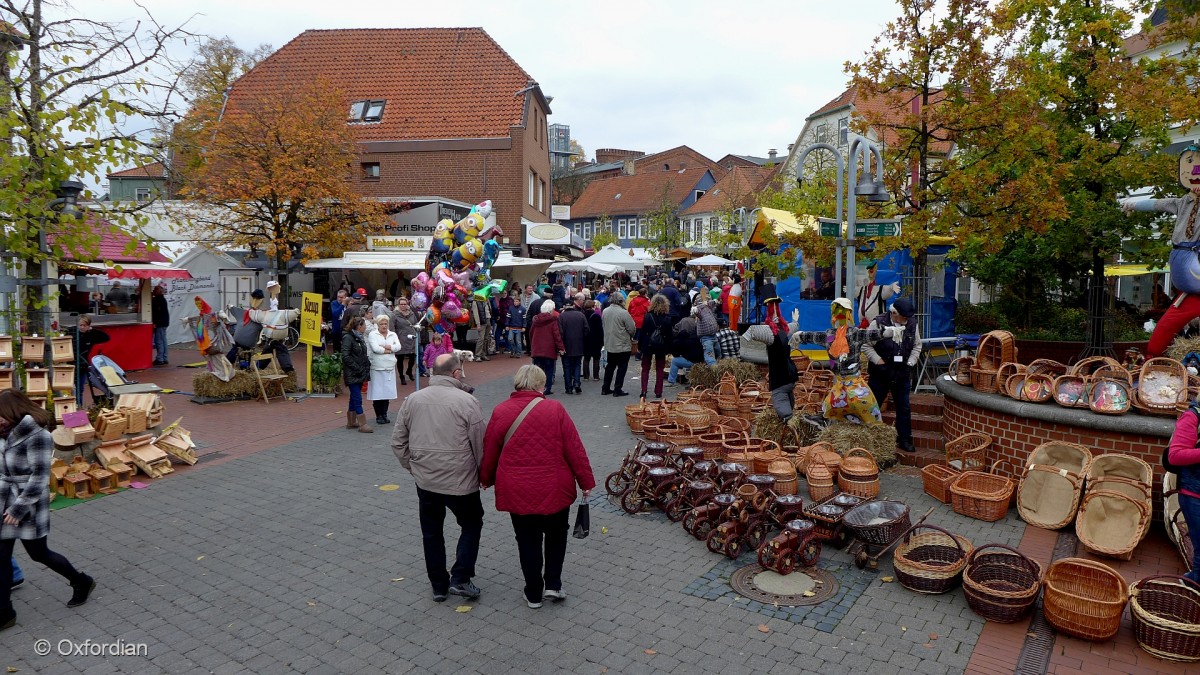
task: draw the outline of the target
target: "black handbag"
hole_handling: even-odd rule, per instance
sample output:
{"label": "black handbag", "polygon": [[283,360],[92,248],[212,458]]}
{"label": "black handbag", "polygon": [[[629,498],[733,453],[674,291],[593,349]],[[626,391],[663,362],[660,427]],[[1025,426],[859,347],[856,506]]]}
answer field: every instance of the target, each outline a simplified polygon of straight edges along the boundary
{"label": "black handbag", "polygon": [[586,500],[581,500],[577,507],[576,516],[572,536],[577,539],[583,539],[589,536],[590,530],[590,509]]}

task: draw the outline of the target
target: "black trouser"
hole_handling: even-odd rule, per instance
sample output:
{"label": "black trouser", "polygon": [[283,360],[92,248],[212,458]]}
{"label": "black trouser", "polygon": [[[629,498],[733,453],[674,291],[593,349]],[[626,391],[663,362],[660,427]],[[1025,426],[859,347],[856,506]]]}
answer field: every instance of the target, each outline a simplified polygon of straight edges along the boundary
{"label": "black trouser", "polygon": [[[607,362],[604,373],[604,378],[602,388],[602,392],[616,391],[623,391],[623,386],[630,356],[630,352],[614,353],[610,352],[607,357]],[[615,372],[615,389],[611,386],[614,379]]]}
{"label": "black trouser", "polygon": [[373,400],[371,403],[377,419],[386,418],[390,400],[385,399],[383,400]]}
{"label": "black trouser", "polygon": [[415,379],[413,372],[416,361],[416,355],[413,353],[403,353],[397,355],[397,367],[403,384],[404,377]]}
{"label": "black trouser", "polygon": [[569,508],[551,515],[526,515],[510,514],[518,547],[520,562],[525,582],[524,591],[526,598],[531,602],[541,602],[544,590],[562,590],[561,576],[565,555],[569,525]]}
{"label": "black trouser", "polygon": [[912,442],[910,397],[910,370],[905,363],[880,365],[872,364],[868,365],[869,386],[879,406],[883,407],[886,397],[891,394],[896,413],[897,442],[901,444]]}
{"label": "black trouser", "polygon": [[591,379],[600,380],[601,364],[600,354],[596,354],[584,354],[583,361],[582,375],[585,377],[591,377]]}
{"label": "black trouser", "polygon": [[[26,540],[21,541],[30,559],[51,569],[73,583],[82,576],[64,556],[49,549],[46,536],[38,539]],[[6,562],[11,560],[16,539],[0,539],[0,560],[6,561],[4,568],[8,572],[0,575],[0,620],[12,615],[13,611],[11,603],[12,566]]]}
{"label": "black trouser", "polygon": [[[479,491],[463,495],[446,495],[425,490],[418,487],[419,507],[419,518],[422,531],[424,554],[428,576],[435,594],[445,594],[449,586],[469,582],[475,575],[475,565],[478,555],[483,524],[483,509]],[[455,561],[448,574],[446,568],[446,555],[443,528],[447,508],[453,513],[461,530],[457,545]]]}

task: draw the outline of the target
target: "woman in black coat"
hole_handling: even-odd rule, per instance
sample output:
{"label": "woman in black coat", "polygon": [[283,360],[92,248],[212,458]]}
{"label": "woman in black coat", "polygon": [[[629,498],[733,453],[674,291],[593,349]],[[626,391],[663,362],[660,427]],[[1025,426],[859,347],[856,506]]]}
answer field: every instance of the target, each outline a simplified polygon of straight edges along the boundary
{"label": "woman in black coat", "polygon": [[367,424],[362,405],[362,385],[370,379],[370,362],[365,338],[366,322],[362,316],[355,316],[347,325],[347,333],[342,342],[342,364],[343,378],[349,392],[349,402],[346,428],[355,428],[364,433],[372,433],[373,429]]}
{"label": "woman in black coat", "polygon": [[587,300],[584,305],[584,312],[588,321],[589,331],[585,339],[585,347],[582,372],[582,379],[587,380],[591,371],[591,379],[600,380],[600,363],[604,340],[603,324],[601,315],[594,300]]}

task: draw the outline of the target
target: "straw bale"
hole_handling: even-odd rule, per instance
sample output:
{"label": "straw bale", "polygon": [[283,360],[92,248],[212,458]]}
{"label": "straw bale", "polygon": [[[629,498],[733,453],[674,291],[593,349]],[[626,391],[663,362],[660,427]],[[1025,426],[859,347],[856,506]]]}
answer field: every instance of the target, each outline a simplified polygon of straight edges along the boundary
{"label": "straw bale", "polygon": [[894,427],[882,424],[863,425],[836,420],[818,434],[817,440],[830,443],[839,453],[844,454],[853,448],[860,447],[869,451],[879,466],[883,467],[893,465],[896,460],[895,452],[897,435]]}

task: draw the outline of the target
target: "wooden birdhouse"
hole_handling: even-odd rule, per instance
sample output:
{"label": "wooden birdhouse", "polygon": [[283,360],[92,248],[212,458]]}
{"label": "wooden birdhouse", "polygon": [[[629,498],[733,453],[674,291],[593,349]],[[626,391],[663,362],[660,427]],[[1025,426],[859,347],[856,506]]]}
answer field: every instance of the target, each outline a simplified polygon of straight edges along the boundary
{"label": "wooden birdhouse", "polygon": [[14,350],[13,337],[9,335],[0,335],[0,362],[10,362],[14,361]]}
{"label": "wooden birdhouse", "polygon": [[65,362],[70,362],[74,360],[73,343],[73,339],[71,336],[51,337],[51,360],[56,363]]}
{"label": "wooden birdhouse", "polygon": [[137,408],[117,407],[116,412],[120,413],[126,417],[126,424],[125,433],[140,433],[145,431],[147,427],[147,417],[146,412]]}
{"label": "wooden birdhouse", "polygon": [[163,405],[158,394],[150,393],[141,394],[122,394],[117,401],[117,408],[130,408],[139,410],[144,412],[146,416],[146,428],[155,428],[162,424]]}
{"label": "wooden birdhouse", "polygon": [[182,417],[165,428],[155,443],[157,447],[177,459],[190,465],[194,465],[198,460],[194,450],[195,445],[190,436],[190,432],[180,426]]}
{"label": "wooden birdhouse", "polygon": [[22,338],[22,360],[27,363],[42,363],[45,359],[45,339],[37,336],[32,337],[26,336]]}
{"label": "wooden birdhouse", "polygon": [[32,397],[45,397],[50,392],[49,375],[49,371],[42,368],[28,368],[26,371],[25,393]]}
{"label": "wooden birdhouse", "polygon": [[55,364],[52,375],[52,388],[56,391],[73,392],[75,388],[75,366]]}
{"label": "wooden birdhouse", "polygon": [[90,489],[91,478],[85,473],[68,473],[63,480],[63,496],[69,498],[83,499],[92,496]]}
{"label": "wooden birdhouse", "polygon": [[9,367],[0,368],[0,390],[13,388],[14,384],[14,369]]}
{"label": "wooden birdhouse", "polygon": [[85,473],[90,469],[92,465],[84,459],[82,455],[77,455],[72,458],[69,464],[72,473]]}
{"label": "wooden birdhouse", "polygon": [[174,471],[169,458],[163,450],[151,444],[153,437],[150,433],[130,439],[126,451],[132,459],[134,465],[145,474],[152,478],[157,478]]}
{"label": "wooden birdhouse", "polygon": [[110,494],[116,491],[117,485],[116,475],[110,470],[94,465],[87,473],[90,479],[90,489],[93,494]]}
{"label": "wooden birdhouse", "polygon": [[63,490],[63,480],[67,474],[71,472],[69,465],[61,459],[53,458],[50,468],[49,487],[54,493],[61,494]]}
{"label": "wooden birdhouse", "polygon": [[125,488],[129,487],[132,477],[136,470],[127,463],[119,461],[115,461],[107,465],[107,469],[114,474],[114,479],[118,488]]}
{"label": "wooden birdhouse", "polygon": [[55,417],[57,421],[62,422],[64,414],[68,414],[76,411],[76,400],[72,397],[68,396],[66,397],[58,397],[53,400],[54,406]]}
{"label": "wooden birdhouse", "polygon": [[127,418],[122,414],[112,410],[105,409],[100,411],[96,419],[96,435],[102,441],[110,441],[120,438],[124,435],[127,424]]}

